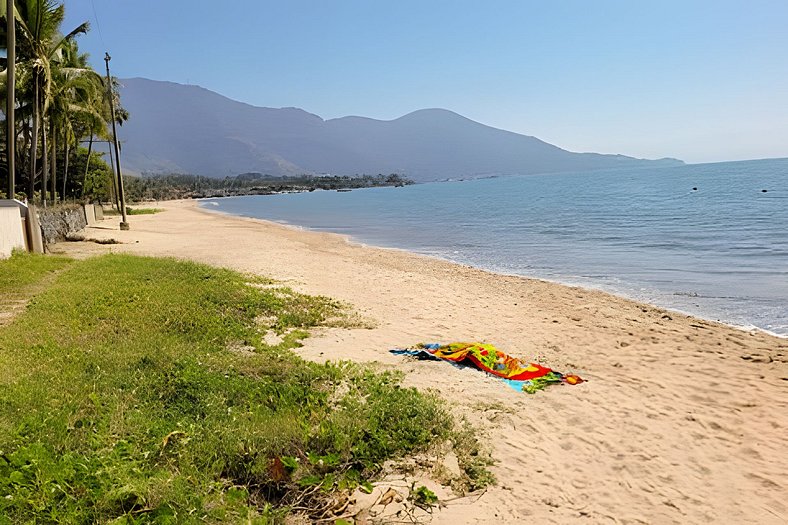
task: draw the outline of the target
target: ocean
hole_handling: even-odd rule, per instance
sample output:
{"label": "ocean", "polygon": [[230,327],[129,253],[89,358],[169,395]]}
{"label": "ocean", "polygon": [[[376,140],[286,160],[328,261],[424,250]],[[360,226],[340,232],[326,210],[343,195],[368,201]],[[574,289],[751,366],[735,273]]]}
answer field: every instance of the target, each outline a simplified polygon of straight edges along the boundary
{"label": "ocean", "polygon": [[350,192],[318,191],[306,193],[207,199],[200,205],[215,211],[278,222],[310,229],[345,234],[364,244],[403,249],[503,273],[534,277],[568,284],[600,289],[647,303],[746,328],[757,328],[788,337],[788,159],[689,165],[666,168],[621,169],[590,172],[515,176],[421,184],[406,187],[363,189]]}

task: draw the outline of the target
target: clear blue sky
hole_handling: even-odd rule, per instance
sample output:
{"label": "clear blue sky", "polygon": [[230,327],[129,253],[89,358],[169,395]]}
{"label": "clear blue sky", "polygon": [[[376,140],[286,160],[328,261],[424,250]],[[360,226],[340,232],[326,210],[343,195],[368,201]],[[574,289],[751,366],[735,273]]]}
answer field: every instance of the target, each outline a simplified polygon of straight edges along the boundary
{"label": "clear blue sky", "polygon": [[489,125],[534,136],[570,150],[618,153],[650,158],[672,156],[695,162],[788,156],[788,0],[643,1],[635,0],[487,0],[279,0],[208,1],[204,0],[66,0],[66,31],[86,20],[93,25],[91,33],[80,38],[81,48],[90,53],[95,67],[103,69],[104,50],[111,52],[113,74],[122,77],[136,76],[200,85],[237,100],[266,107],[297,106],[328,119],[353,114],[389,120],[420,108],[443,107]]}

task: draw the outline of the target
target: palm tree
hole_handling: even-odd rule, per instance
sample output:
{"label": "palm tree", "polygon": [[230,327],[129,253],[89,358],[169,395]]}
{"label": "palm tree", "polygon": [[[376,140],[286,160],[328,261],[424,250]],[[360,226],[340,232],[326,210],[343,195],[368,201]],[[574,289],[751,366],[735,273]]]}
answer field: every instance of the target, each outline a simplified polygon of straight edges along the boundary
{"label": "palm tree", "polygon": [[89,30],[89,25],[86,21],[64,36],[59,31],[64,18],[64,6],[54,0],[17,0],[18,54],[20,61],[28,63],[32,84],[32,125],[30,147],[29,193],[32,198],[37,170],[37,150],[39,131],[40,130],[43,150],[42,161],[43,174],[42,197],[46,202],[47,152],[47,134],[45,117],[52,101],[53,89],[53,60],[66,44],[77,35],[85,33]]}
{"label": "palm tree", "polygon": [[[85,136],[89,137],[89,142],[87,159],[81,185],[84,191],[86,178],[90,170],[94,138],[109,141],[111,137],[108,127],[111,122],[110,98],[108,97],[105,78],[101,76],[102,86],[100,90],[92,94],[92,98],[87,104],[93,110],[88,113],[80,114],[80,118],[77,122],[79,127],[75,127],[75,136],[81,138]],[[116,123],[122,126],[129,118],[129,112],[121,106],[118,95],[119,89],[119,83],[117,77],[112,77],[112,100],[115,106]],[[110,147],[110,157],[112,152]],[[112,184],[114,185],[114,178]]]}
{"label": "palm tree", "polygon": [[[41,177],[42,198],[46,204],[48,182],[51,182],[51,195],[54,200],[57,190],[58,175],[62,173],[62,197],[66,195],[71,147],[88,135],[91,140],[85,174],[89,171],[93,137],[109,138],[107,125],[111,120],[110,103],[115,105],[117,122],[122,124],[128,117],[128,113],[120,106],[115,88],[110,96],[104,79],[89,67],[86,54],[80,54],[74,37],[90,28],[85,22],[64,36],[59,30],[65,12],[61,0],[16,0],[17,40],[17,122],[16,137],[21,136],[21,147],[17,148],[20,169],[27,173],[29,198],[33,198],[37,177]],[[0,28],[0,49],[4,46],[6,37],[3,24]],[[62,171],[58,167],[58,153],[59,145],[63,156]],[[0,70],[0,88],[5,85],[5,77]],[[0,18],[5,14],[4,5],[0,9]],[[117,79],[112,79],[113,88],[117,86]],[[2,90],[0,94],[0,103],[4,102]],[[0,68],[3,60],[0,56]]]}
{"label": "palm tree", "polygon": [[104,90],[103,78],[87,65],[88,55],[80,53],[76,42],[72,40],[65,43],[53,61],[53,77],[51,99],[48,115],[50,122],[50,134],[52,138],[52,154],[51,167],[53,196],[56,190],[57,138],[63,136],[64,162],[62,191],[61,195],[64,201],[68,174],[69,151],[71,144],[76,144],[88,130],[103,127],[106,120],[102,117],[100,101]]}
{"label": "palm tree", "polygon": [[[120,99],[119,94],[120,88],[120,84],[117,77],[111,77],[111,89],[104,91],[100,102],[104,123],[100,128],[96,128],[98,137],[109,141],[112,137],[108,128],[112,123],[112,105],[114,105],[115,113],[115,123],[121,126],[128,120],[129,114],[127,110],[120,105]],[[112,189],[113,199],[120,210],[120,204],[118,199],[116,175],[113,175],[111,185]],[[111,171],[115,174],[115,164],[112,160],[113,154],[111,145],[109,151]],[[89,152],[91,151],[93,142],[93,135],[90,136]],[[87,176],[88,166],[86,166],[86,174]]]}

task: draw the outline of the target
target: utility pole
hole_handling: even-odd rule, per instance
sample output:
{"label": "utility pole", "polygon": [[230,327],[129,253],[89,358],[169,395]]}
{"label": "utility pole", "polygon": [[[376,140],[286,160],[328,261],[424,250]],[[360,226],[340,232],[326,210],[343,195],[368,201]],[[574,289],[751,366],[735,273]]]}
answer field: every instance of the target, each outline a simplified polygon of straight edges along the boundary
{"label": "utility pole", "polygon": [[116,130],[115,101],[112,86],[112,80],[110,74],[109,63],[112,57],[105,51],[106,72],[111,113],[114,146],[115,152],[116,173],[118,190],[118,195],[120,202],[122,218],[120,225],[120,230],[129,230],[129,225],[127,221],[123,182],[119,152],[119,145]]}
{"label": "utility pole", "polygon": [[[15,61],[16,57],[15,48],[15,4],[14,0],[6,0],[6,7],[7,31],[7,106],[6,110],[7,130],[7,146],[6,150],[7,156],[8,182],[8,198],[13,199],[15,195],[15,141],[16,137],[15,132]],[[32,202],[32,195],[27,198]]]}
{"label": "utility pole", "polygon": [[112,182],[110,190],[111,195],[110,196],[111,203],[113,203],[119,212],[121,207],[119,202],[117,188],[117,182],[116,169],[114,160],[114,156],[112,152],[112,143],[109,141],[107,141],[109,155],[110,157],[110,164],[112,172]]}

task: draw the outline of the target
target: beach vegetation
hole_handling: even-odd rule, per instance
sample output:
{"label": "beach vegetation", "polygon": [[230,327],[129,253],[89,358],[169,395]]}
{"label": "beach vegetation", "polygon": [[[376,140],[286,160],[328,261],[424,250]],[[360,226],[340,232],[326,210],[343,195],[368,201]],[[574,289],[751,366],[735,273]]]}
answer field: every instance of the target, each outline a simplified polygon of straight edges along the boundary
{"label": "beach vegetation", "polygon": [[[88,157],[92,157],[93,138],[109,139],[110,104],[115,104],[119,122],[128,119],[128,113],[120,106],[116,79],[112,80],[112,97],[103,77],[88,64],[88,54],[80,52],[76,37],[89,32],[90,26],[86,21],[64,32],[65,5],[57,0],[19,0],[15,3],[16,35],[16,100],[12,101],[17,109],[14,130],[18,146],[16,156],[18,196],[38,202],[45,201],[54,202],[71,198],[95,201],[105,197],[106,185],[96,180],[98,173],[90,169],[91,162],[84,163],[84,171],[75,166],[82,140],[89,137]],[[7,75],[0,71],[0,98],[5,105]],[[7,44],[5,21],[0,24],[0,50]],[[5,144],[6,128],[2,127],[0,133]],[[5,4],[0,12],[5,19]]]}
{"label": "beach vegetation", "polygon": [[105,158],[105,154],[80,146],[75,149],[70,155],[70,160],[74,176],[67,178],[65,196],[76,196],[99,203],[108,203],[113,201],[113,171]]}
{"label": "beach vegetation", "polygon": [[438,498],[436,494],[425,486],[422,485],[417,488],[412,488],[410,494],[410,498],[414,503],[416,505],[423,508],[428,508],[438,502]]}
{"label": "beach vegetation", "polygon": [[137,202],[192,198],[203,198],[248,195],[262,195],[287,192],[299,192],[319,190],[342,190],[375,187],[397,187],[413,184],[412,180],[397,174],[360,175],[350,176],[324,175],[320,176],[310,175],[275,176],[258,173],[247,173],[221,178],[172,173],[170,174],[145,174],[141,177],[128,177],[125,186],[129,202]]}
{"label": "beach vegetation", "polygon": [[[326,298],[306,296],[259,278],[191,262],[113,254],[81,261],[17,254],[0,264],[0,290],[28,290],[28,305],[0,333],[0,523],[49,522],[74,523],[161,523],[278,522],[289,512],[303,513],[313,520],[330,518],[354,488],[368,489],[386,461],[427,450],[458,435],[457,424],[435,396],[401,386],[401,374],[381,373],[355,363],[309,363],[293,352],[312,328],[346,316],[346,306]],[[262,334],[269,329],[285,336],[278,345],[267,344]]]}
{"label": "beach vegetation", "polygon": [[158,208],[133,208],[127,206],[126,211],[127,215],[150,215],[159,213],[165,210]]}

